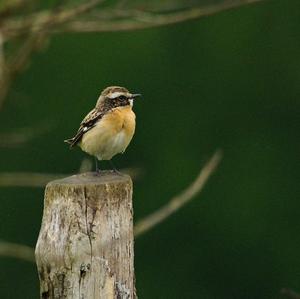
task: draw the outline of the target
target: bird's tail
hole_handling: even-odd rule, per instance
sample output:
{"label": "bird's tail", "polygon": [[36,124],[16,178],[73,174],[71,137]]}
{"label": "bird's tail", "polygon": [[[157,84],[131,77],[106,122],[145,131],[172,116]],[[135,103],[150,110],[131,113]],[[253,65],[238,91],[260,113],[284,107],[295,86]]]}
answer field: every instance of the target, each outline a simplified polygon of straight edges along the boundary
{"label": "bird's tail", "polygon": [[81,128],[73,138],[67,139],[63,141],[67,143],[70,144],[70,148],[73,148],[81,139],[84,132],[82,128]]}
{"label": "bird's tail", "polygon": [[64,140],[64,142],[70,144],[70,148],[72,148],[74,145],[74,137],[69,139]]}

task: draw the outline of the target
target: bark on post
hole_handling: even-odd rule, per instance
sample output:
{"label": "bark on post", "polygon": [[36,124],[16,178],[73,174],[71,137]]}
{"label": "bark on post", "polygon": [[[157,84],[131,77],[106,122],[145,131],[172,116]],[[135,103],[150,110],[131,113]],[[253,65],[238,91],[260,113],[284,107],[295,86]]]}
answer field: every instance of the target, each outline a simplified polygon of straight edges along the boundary
{"label": "bark on post", "polygon": [[45,193],[43,219],[35,253],[40,281],[40,292],[41,298],[112,299],[127,299],[136,298],[134,280],[133,249],[133,220],[132,197],[132,182],[129,176],[105,172],[98,176],[93,173],[87,173],[73,176],[51,182],[47,185]]}

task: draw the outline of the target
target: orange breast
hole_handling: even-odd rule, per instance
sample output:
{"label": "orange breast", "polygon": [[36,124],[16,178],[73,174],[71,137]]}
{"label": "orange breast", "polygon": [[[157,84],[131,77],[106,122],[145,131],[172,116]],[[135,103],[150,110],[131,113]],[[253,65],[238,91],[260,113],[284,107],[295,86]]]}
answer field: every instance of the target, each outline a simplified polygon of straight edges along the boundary
{"label": "orange breast", "polygon": [[96,156],[100,160],[110,160],[115,154],[124,152],[131,140],[134,134],[135,128],[135,115],[131,108],[132,107],[120,107],[116,108],[112,111],[107,113],[91,130],[87,132],[83,135],[81,143],[79,145],[84,151],[90,154]]}
{"label": "orange breast", "polygon": [[135,115],[130,106],[125,106],[127,107],[120,107],[116,108],[105,116],[105,122],[108,127],[109,127],[116,133],[120,132],[121,130],[125,130],[125,134],[132,137],[134,133],[135,129]]}

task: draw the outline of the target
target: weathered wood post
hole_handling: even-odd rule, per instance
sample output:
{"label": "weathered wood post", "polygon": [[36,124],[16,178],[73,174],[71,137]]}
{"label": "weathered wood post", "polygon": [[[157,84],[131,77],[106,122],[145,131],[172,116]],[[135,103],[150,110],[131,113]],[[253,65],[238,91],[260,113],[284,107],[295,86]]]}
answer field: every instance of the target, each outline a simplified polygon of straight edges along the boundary
{"label": "weathered wood post", "polygon": [[134,281],[133,222],[132,195],[132,182],[129,176],[105,172],[98,176],[93,173],[81,174],[50,182],[47,186],[45,191],[44,208],[42,224],[35,252],[40,282],[40,292],[41,298],[112,299],[127,299],[136,298]]}

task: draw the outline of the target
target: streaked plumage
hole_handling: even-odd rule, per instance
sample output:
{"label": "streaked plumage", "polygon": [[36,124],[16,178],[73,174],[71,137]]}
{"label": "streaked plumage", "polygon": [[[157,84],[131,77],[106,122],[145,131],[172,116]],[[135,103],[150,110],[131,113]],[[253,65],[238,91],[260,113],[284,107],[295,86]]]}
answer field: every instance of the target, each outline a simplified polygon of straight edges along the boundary
{"label": "streaked plumage", "polygon": [[76,135],[72,138],[64,141],[69,143],[71,148],[77,145],[81,147],[81,149],[89,154],[94,156],[99,160],[110,160],[114,155],[124,152],[129,144],[135,132],[135,115],[132,109],[133,99],[140,94],[132,94],[125,88],[116,86],[112,86],[105,89],[101,94],[94,109],[88,113],[81,123]]}

